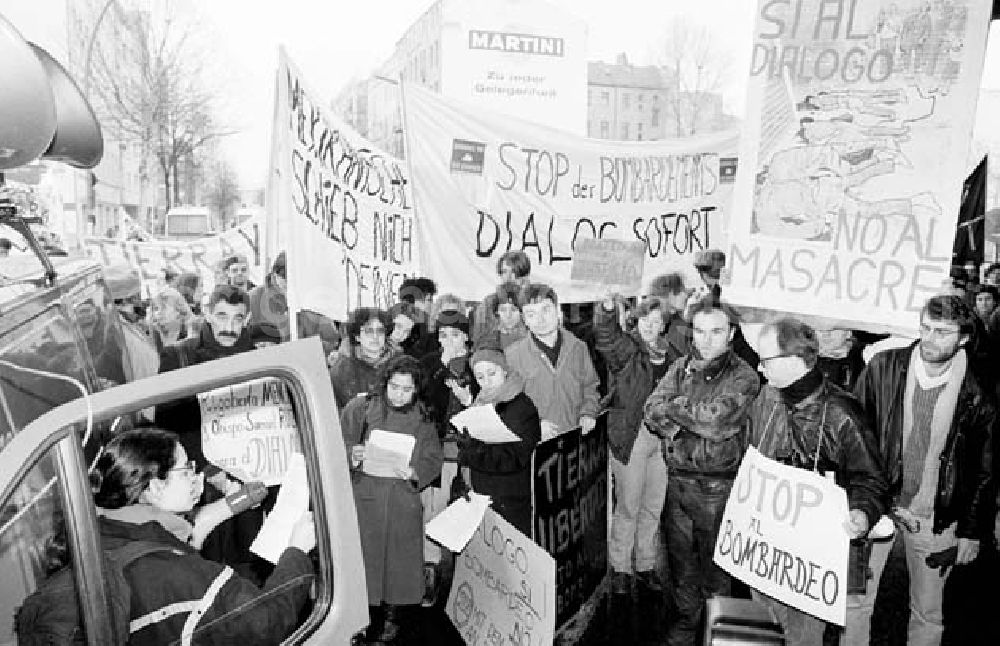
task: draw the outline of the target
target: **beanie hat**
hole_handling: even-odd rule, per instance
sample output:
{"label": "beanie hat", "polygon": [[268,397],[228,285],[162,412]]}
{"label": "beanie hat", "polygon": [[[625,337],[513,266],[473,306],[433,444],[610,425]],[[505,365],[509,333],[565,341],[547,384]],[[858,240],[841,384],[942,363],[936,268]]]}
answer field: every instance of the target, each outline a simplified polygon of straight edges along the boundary
{"label": "beanie hat", "polygon": [[698,252],[695,257],[694,266],[700,271],[706,273],[711,277],[716,278],[720,278],[722,269],[726,266],[726,256],[724,252],[718,249],[711,249]]}
{"label": "beanie hat", "polygon": [[435,320],[436,327],[439,331],[443,327],[451,327],[456,328],[468,335],[470,328],[468,317],[457,310],[444,310],[440,312]]}
{"label": "beanie hat", "polygon": [[502,351],[492,348],[482,348],[474,352],[469,362],[470,367],[474,367],[478,362],[487,361],[499,366],[506,372],[510,372],[505,355]]}

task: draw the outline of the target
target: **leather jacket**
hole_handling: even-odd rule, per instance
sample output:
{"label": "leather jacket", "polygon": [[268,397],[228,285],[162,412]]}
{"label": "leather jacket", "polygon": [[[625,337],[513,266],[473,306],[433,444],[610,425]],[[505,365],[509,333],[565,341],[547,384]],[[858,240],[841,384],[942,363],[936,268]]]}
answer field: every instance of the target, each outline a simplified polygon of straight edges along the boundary
{"label": "leather jacket", "polygon": [[647,400],[644,411],[647,428],[664,439],[664,457],[671,475],[706,476],[734,478],[746,447],[746,436],[743,426],[748,411],[759,391],[760,382],[756,372],[731,349],[698,368],[693,354],[675,361]]}
{"label": "leather jacket", "polygon": [[818,388],[799,402],[789,405],[775,387],[765,385],[750,411],[748,420],[749,440],[763,455],[790,466],[821,473],[833,472],[839,485],[846,489],[850,508],[862,510],[867,516],[869,527],[873,527],[884,511],[885,483],[879,461],[874,434],[870,430],[856,399],[824,377]]}
{"label": "leather jacket", "polygon": [[[992,436],[997,414],[994,397],[981,387],[970,368],[963,379],[949,433],[941,454],[937,490],[935,497],[933,532],[938,533],[957,521],[957,536],[976,540],[992,532],[993,517],[992,492]],[[873,357],[855,385],[855,393],[877,438],[890,498],[887,504],[900,493],[902,486],[902,468],[903,402],[911,355],[917,349],[915,343],[907,347],[882,351]]]}

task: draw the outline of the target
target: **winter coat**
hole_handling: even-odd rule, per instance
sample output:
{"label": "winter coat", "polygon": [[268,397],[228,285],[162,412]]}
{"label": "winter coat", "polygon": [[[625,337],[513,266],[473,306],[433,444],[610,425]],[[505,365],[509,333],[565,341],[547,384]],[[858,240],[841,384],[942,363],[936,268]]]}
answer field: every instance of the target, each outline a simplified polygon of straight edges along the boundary
{"label": "winter coat", "polygon": [[532,334],[514,343],[504,350],[510,369],[521,375],[525,382],[525,391],[537,408],[541,418],[556,423],[561,433],[577,427],[581,416],[596,417],[599,405],[598,385],[599,379],[592,362],[586,345],[565,329],[559,328],[562,344],[555,367],[537,345]]}
{"label": "winter coat", "polygon": [[446,367],[441,361],[443,351],[439,350],[421,359],[427,380],[424,399],[430,407],[430,413],[438,429],[439,436],[443,438],[450,430],[450,418],[465,408],[445,382],[454,379],[461,386],[467,387],[473,396],[480,391],[474,377],[472,368],[469,364],[470,354],[452,359]]}
{"label": "winter coat", "polygon": [[693,357],[689,356],[674,362],[647,401],[645,408],[645,421],[650,430],[665,438],[664,451],[666,464],[673,474],[705,475],[734,478],[746,446],[746,434],[742,426],[760,387],[758,374],[730,349],[700,369],[693,368]]}
{"label": "winter coat", "polygon": [[[154,552],[141,557],[125,568],[124,574],[131,587],[131,645],[136,646],[180,643],[183,628],[191,612],[174,604],[212,598],[211,586],[221,584],[205,613],[195,624],[192,643],[248,646],[279,643],[297,628],[302,611],[308,599],[314,573],[310,558],[297,548],[286,547],[273,571],[262,588],[258,588],[228,567],[201,557],[191,546],[180,540],[155,521],[136,524],[100,517],[98,521],[103,549],[110,550],[138,540],[167,545],[171,550]],[[164,619],[150,614],[160,610],[168,611]]]}
{"label": "winter coat", "polygon": [[[189,337],[175,344],[165,346],[160,356],[160,373],[231,356],[256,349],[251,341],[245,328],[233,346],[223,346],[216,339],[210,325],[202,325],[198,336]],[[216,467],[209,465],[202,449],[201,408],[196,397],[189,397],[156,406],[155,425],[176,432],[190,459],[194,460],[201,471],[207,468],[206,475],[219,471]]]}
{"label": "winter coat", "polygon": [[459,463],[470,468],[472,488],[478,493],[499,497],[531,497],[531,460],[534,448],[541,439],[540,417],[537,409],[531,399],[522,391],[510,399],[493,404],[499,417],[512,432],[519,437],[521,441],[498,444],[489,444],[473,439],[460,451]]}
{"label": "winter coat", "polygon": [[[607,424],[609,447],[614,457],[622,464],[628,463],[643,417],[643,406],[656,385],[655,371],[646,345],[636,333],[624,333],[619,326],[617,310],[608,311],[598,305],[595,318],[596,348],[603,355],[612,376],[610,409]],[[669,352],[663,361],[669,362],[675,359]]]}
{"label": "winter coat", "polygon": [[372,392],[378,383],[380,368],[388,359],[395,355],[395,351],[387,349],[374,363],[360,357],[356,346],[351,346],[346,354],[337,354],[329,370],[330,377],[338,410],[343,411],[347,404],[357,395]]}
{"label": "winter coat", "polygon": [[846,489],[850,508],[862,510],[867,516],[869,527],[873,527],[884,511],[883,500],[886,486],[881,471],[875,439],[856,400],[849,394],[824,377],[819,388],[800,402],[790,406],[783,399],[779,390],[765,384],[751,408],[747,424],[750,442],[765,456],[794,467],[821,473],[833,472],[839,485]]}
{"label": "winter coat", "polygon": [[[957,536],[977,540],[993,530],[993,510],[991,497],[992,460],[992,437],[997,415],[996,403],[991,393],[983,390],[969,367],[961,385],[949,433],[940,456],[927,456],[928,460],[937,459],[941,461],[935,498],[933,531],[938,534],[957,520]],[[855,386],[855,392],[870,426],[875,432],[884,473],[888,486],[886,505],[890,507],[902,490],[903,414],[904,396],[911,355],[918,348],[916,343],[907,347],[883,351],[874,355]]]}
{"label": "winter coat", "polygon": [[341,425],[348,456],[353,446],[365,443],[371,431],[380,430],[414,436],[416,440],[410,462],[416,476],[416,481],[366,475],[360,468],[352,469],[352,481],[366,572],[368,599],[370,605],[388,604],[407,605],[419,603],[424,593],[423,566],[423,514],[419,491],[439,476],[443,460],[442,447],[435,427],[421,402],[406,411],[397,411],[384,406],[382,396],[360,396],[355,398],[342,410]]}

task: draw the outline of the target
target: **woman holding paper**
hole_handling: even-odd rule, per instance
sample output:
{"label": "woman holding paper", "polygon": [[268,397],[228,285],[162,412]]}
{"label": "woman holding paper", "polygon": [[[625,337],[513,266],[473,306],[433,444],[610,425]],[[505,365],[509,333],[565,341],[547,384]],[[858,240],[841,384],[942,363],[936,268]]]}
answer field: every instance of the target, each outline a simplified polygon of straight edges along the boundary
{"label": "woman holding paper", "polygon": [[398,636],[397,606],[419,604],[424,594],[423,551],[424,526],[420,491],[440,475],[443,454],[436,428],[422,399],[425,377],[419,361],[403,354],[389,359],[374,390],[364,397],[356,397],[347,404],[341,416],[341,425],[352,468],[352,479],[365,565],[369,606],[385,606],[383,628],[375,640],[389,643]]}
{"label": "woman holding paper", "polygon": [[536,406],[524,392],[523,379],[516,373],[509,370],[504,354],[500,350],[484,348],[476,351],[470,361],[480,390],[473,403],[474,406],[488,405],[493,406],[501,420],[520,440],[516,442],[489,444],[473,438],[466,428],[459,439],[459,464],[469,469],[472,489],[478,493],[491,496],[492,508],[525,535],[532,536],[531,519],[531,458],[534,448],[541,438],[540,418]]}
{"label": "woman holding paper", "polygon": [[[202,495],[203,482],[174,433],[156,428],[139,428],[118,433],[106,446],[92,473],[95,503],[99,508],[99,527],[104,550],[114,550],[138,541],[150,545],[123,571],[131,589],[130,643],[180,643],[191,617],[194,644],[275,644],[291,634],[298,626],[298,618],[308,600],[314,572],[308,553],[317,545],[311,512],[304,514],[292,529],[290,540],[262,590],[229,568],[201,557],[196,548],[205,535],[232,513],[223,500],[202,507],[194,516],[193,524],[184,519]],[[201,617],[192,616],[193,603],[187,609],[177,609],[191,601],[201,601],[205,607]]]}

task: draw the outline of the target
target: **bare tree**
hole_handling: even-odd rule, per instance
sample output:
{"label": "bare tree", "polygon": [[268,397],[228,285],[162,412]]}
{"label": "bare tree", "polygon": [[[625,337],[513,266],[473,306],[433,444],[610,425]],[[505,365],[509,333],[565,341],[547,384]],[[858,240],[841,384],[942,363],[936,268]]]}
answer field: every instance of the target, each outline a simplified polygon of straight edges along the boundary
{"label": "bare tree", "polygon": [[222,225],[220,228],[226,228],[240,200],[239,185],[236,173],[229,162],[224,160],[215,163],[207,180],[205,196],[206,203]]}
{"label": "bare tree", "polygon": [[666,31],[660,57],[662,64],[669,68],[673,75],[673,89],[667,101],[667,118],[672,120],[676,137],[688,136],[710,129],[722,110],[722,91],[725,86],[732,61],[728,52],[719,46],[712,34],[706,27],[693,24],[683,16],[672,21]]}
{"label": "bare tree", "polygon": [[192,42],[193,27],[183,23],[167,9],[165,15],[156,15],[151,11],[129,10],[115,2],[100,35],[88,49],[93,49],[88,57],[91,94],[113,136],[123,141],[139,141],[159,167],[168,208],[180,202],[181,170],[186,160],[194,161],[196,153],[209,142],[227,134],[214,121],[214,98],[204,80],[203,62],[208,58],[198,53]]}

